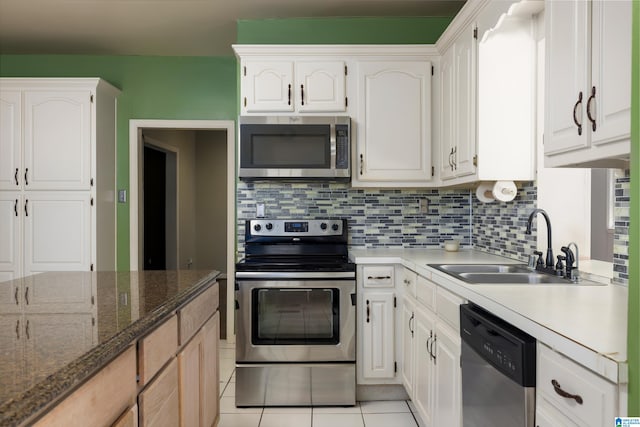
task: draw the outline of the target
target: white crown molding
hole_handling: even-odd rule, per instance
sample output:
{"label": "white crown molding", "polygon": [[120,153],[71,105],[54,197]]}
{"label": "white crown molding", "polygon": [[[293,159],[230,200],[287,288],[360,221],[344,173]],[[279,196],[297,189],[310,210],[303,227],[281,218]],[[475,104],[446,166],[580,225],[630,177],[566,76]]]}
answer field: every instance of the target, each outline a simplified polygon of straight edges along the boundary
{"label": "white crown molding", "polygon": [[367,44],[357,45],[320,45],[250,45],[234,44],[232,47],[238,58],[257,57],[266,57],[275,55],[298,56],[304,56],[349,57],[372,56],[398,57],[407,56],[438,56],[439,53],[434,44],[394,44],[372,45]]}

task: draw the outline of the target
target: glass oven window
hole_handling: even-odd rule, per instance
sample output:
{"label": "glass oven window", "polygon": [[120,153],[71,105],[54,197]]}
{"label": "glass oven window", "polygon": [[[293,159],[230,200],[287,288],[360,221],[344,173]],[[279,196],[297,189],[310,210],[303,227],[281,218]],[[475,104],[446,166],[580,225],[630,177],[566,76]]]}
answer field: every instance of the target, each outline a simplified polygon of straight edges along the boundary
{"label": "glass oven window", "polygon": [[261,288],[252,290],[252,344],[257,345],[301,345],[318,344],[334,345],[339,343],[339,289],[323,288],[294,289],[288,288]]}

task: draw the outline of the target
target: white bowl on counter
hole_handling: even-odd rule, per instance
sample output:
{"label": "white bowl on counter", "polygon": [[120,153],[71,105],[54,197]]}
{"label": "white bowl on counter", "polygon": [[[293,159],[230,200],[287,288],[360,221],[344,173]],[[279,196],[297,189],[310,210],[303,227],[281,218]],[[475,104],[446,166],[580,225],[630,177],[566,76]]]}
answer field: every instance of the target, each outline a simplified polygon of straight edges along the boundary
{"label": "white bowl on counter", "polygon": [[445,240],[444,243],[444,247],[445,251],[452,252],[457,252],[459,249],[460,244],[459,240]]}

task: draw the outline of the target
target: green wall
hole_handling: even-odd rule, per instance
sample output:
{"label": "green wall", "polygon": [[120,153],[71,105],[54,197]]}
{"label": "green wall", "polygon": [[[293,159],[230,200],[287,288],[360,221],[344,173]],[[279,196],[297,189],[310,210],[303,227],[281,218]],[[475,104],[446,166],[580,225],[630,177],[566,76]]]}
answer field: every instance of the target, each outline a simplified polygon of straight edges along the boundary
{"label": "green wall", "polygon": [[453,17],[438,17],[372,18],[362,17],[360,18],[309,18],[254,20],[239,20],[237,24],[237,44],[426,44],[435,43],[451,21]]}
{"label": "green wall", "polygon": [[[129,190],[129,119],[186,119],[233,120],[237,117],[236,62],[235,57],[157,57],[123,56],[57,55],[0,55],[0,77],[101,77],[122,90],[118,100],[117,135],[117,188]],[[129,270],[129,204],[119,204],[117,210],[118,231],[117,254],[117,270]]]}
{"label": "green wall", "polygon": [[640,416],[640,262],[640,192],[640,2],[636,0],[633,4],[633,31],[632,62],[633,66],[632,75],[632,110],[631,177],[630,203],[631,209],[630,217],[629,254],[628,335],[629,390],[628,403],[628,410],[629,416]]}

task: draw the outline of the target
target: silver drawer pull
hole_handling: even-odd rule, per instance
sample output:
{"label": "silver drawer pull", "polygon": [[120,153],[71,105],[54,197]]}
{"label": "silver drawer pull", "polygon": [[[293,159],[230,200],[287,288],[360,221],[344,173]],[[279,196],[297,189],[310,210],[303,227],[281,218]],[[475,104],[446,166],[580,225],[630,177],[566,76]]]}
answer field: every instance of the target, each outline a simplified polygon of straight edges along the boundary
{"label": "silver drawer pull", "polygon": [[559,395],[565,398],[573,399],[579,404],[583,404],[583,400],[581,396],[576,394],[576,395],[571,394],[563,390],[562,389],[560,384],[554,379],[550,381],[552,382],[551,383],[554,388],[555,392]]}
{"label": "silver drawer pull", "polygon": [[392,278],[389,276],[368,276],[367,280],[389,280]]}

